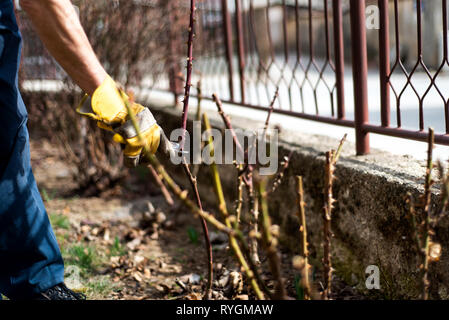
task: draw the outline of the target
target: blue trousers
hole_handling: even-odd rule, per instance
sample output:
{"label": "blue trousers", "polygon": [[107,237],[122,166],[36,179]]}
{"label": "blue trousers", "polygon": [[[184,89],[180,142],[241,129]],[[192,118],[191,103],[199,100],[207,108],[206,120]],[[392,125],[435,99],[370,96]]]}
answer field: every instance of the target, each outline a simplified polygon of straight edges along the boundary
{"label": "blue trousers", "polygon": [[64,281],[64,266],[59,247],[52,229],[31,168],[30,159],[29,138],[26,125],[27,119],[27,113],[18,89],[18,69],[20,58],[21,38],[14,15],[12,0],[0,0],[0,293],[11,299],[26,299]]}

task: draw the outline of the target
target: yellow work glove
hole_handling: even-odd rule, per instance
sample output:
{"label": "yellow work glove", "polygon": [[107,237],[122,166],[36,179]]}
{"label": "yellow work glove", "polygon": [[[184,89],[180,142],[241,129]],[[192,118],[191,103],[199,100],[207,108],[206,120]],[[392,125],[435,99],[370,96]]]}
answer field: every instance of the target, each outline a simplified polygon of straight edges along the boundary
{"label": "yellow work glove", "polygon": [[141,159],[142,152],[145,146],[153,155],[157,151],[161,141],[161,134],[165,139],[165,136],[148,108],[146,108],[139,104],[133,103],[131,107],[137,121],[143,142],[139,138],[129,117],[127,109],[122,97],[129,99],[126,95],[120,92],[115,82],[108,76],[100,86],[95,91],[91,97],[86,96],[76,111],[82,115],[88,117],[97,121],[97,125],[101,128],[115,133],[114,137],[114,141],[125,144],[124,155],[124,164],[128,167],[134,167],[138,165]]}

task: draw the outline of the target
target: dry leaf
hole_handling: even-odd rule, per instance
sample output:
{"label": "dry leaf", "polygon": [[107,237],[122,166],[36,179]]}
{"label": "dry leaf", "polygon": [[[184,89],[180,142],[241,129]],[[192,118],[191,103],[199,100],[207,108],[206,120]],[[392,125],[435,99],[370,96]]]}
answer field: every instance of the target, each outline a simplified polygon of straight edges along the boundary
{"label": "dry leaf", "polygon": [[104,233],[103,237],[104,241],[110,241],[110,231],[107,227],[104,232]]}
{"label": "dry leaf", "polygon": [[202,295],[198,293],[194,292],[193,292],[186,295],[186,299],[189,300],[202,300]]}
{"label": "dry leaf", "polygon": [[138,265],[142,263],[142,261],[143,263],[145,259],[144,257],[139,255],[135,255],[133,259],[136,266],[137,265]]}
{"label": "dry leaf", "polygon": [[430,261],[435,262],[439,261],[441,256],[442,250],[442,248],[440,244],[439,243],[435,243],[431,242],[429,246],[429,257]]}
{"label": "dry leaf", "polygon": [[141,282],[143,281],[142,275],[141,273],[137,271],[138,272],[133,273],[133,277],[136,281]]}
{"label": "dry leaf", "polygon": [[131,241],[126,244],[127,248],[133,251],[141,244],[141,239],[139,238],[135,238],[135,239]]}

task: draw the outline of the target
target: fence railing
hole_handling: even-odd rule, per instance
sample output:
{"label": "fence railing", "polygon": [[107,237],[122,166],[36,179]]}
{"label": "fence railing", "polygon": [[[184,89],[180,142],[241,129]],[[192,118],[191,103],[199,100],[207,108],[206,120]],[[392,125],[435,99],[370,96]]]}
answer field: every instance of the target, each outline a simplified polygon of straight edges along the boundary
{"label": "fence railing", "polygon": [[[439,78],[443,81],[448,67],[447,0],[429,2],[420,0],[407,1],[391,0],[366,1],[362,0],[282,0],[278,1],[234,0],[204,0],[198,7],[199,16],[197,44],[196,67],[202,80],[204,97],[207,98],[216,91],[229,103],[262,110],[267,108],[277,87],[280,93],[274,112],[326,123],[355,128],[357,154],[369,153],[369,133],[373,133],[422,141],[427,139],[426,126],[433,126],[435,121],[441,122],[441,117],[430,116],[426,119],[425,110],[444,115],[444,131],[435,136],[436,143],[449,145],[449,96],[444,84],[437,84]],[[431,22],[423,19],[424,6],[438,6],[437,30],[442,39],[440,46],[423,37],[423,24]],[[373,30],[369,30],[371,39],[367,40],[366,5],[375,5],[378,25],[376,38],[377,56],[373,58],[368,50],[373,41]],[[423,46],[430,46],[442,51],[440,65],[431,72],[424,59]],[[407,37],[414,39],[416,49],[416,63],[410,56],[405,63],[402,40]],[[411,96],[416,97],[416,102],[401,109],[404,99],[410,103]],[[345,88],[345,79],[351,78],[352,93]],[[379,121],[369,119],[370,114],[379,114]],[[402,126],[404,116],[412,125]],[[375,89],[371,85],[373,77],[377,77]],[[414,24],[413,30],[407,30],[410,24]],[[406,27],[401,21],[409,21]],[[429,107],[424,106],[427,98]],[[391,121],[392,113],[396,119]],[[396,84],[401,77],[402,83]],[[442,100],[437,102],[436,95]],[[413,108],[417,109],[417,118]]]}
{"label": "fence railing", "polygon": [[[436,81],[440,79],[448,66],[448,24],[447,20],[448,14],[447,0],[435,1],[430,2],[419,0],[414,1],[415,9],[416,31],[409,30],[412,35],[416,36],[416,61],[412,65],[409,72],[401,59],[401,37],[400,33],[399,8],[400,1],[379,0],[380,21],[379,38],[380,55],[379,64],[381,89],[380,93],[381,103],[382,126],[374,126],[367,123],[362,126],[365,131],[424,141],[427,137],[425,130],[424,102],[431,91],[435,90],[434,94],[440,98],[442,103],[440,107],[444,112],[444,133],[435,137],[436,143],[448,145],[449,141],[449,108],[449,97],[446,84],[439,86]],[[442,57],[435,70],[431,71],[425,63],[423,46],[436,46],[423,36],[423,23],[435,23],[434,19],[439,19],[435,22],[440,26],[439,33],[442,37]],[[402,125],[402,116],[401,104],[406,94],[416,95],[418,111],[419,127],[417,131],[401,129]],[[390,64],[390,27],[388,12],[393,7],[394,15],[393,19],[394,29],[394,60]],[[436,6],[436,12],[440,13],[441,17],[433,16],[424,21],[423,16],[423,5]],[[412,79],[418,72],[428,80],[425,85],[421,85],[422,91]],[[392,104],[396,107],[396,126],[392,127],[390,116],[390,109]],[[405,83],[398,85],[393,84],[393,78],[396,71],[405,79]],[[439,51],[437,46],[433,51]]]}
{"label": "fence railing", "polygon": [[[447,0],[259,0],[204,0],[198,2],[194,60],[194,83],[201,80],[203,98],[210,99],[213,93],[218,93],[224,102],[260,110],[267,110],[276,90],[280,89],[274,112],[301,118],[355,129],[357,155],[369,153],[369,133],[426,141],[428,125],[435,127],[437,144],[449,145],[449,100],[448,13]],[[180,27],[184,15],[188,15],[187,2],[176,0],[154,2],[152,10],[162,10],[167,27],[157,33],[169,44],[158,45],[154,40],[153,51],[161,50],[159,62],[161,71],[156,81],[150,81],[153,87],[172,92],[177,100],[182,94],[182,71],[185,60],[181,59],[185,43]],[[373,19],[379,25],[374,31],[368,28],[367,19]],[[366,15],[367,5],[374,9],[374,17]],[[45,56],[36,53],[33,45],[28,47],[32,52],[28,56]]]}

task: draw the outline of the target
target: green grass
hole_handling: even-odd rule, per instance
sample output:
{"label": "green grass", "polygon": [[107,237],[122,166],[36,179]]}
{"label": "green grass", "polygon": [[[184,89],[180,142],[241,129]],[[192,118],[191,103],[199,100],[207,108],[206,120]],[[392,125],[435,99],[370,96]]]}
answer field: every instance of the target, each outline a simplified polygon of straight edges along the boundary
{"label": "green grass", "polygon": [[50,221],[54,229],[58,228],[62,229],[67,230],[70,228],[70,223],[69,218],[62,214],[60,214],[53,213],[49,215]]}
{"label": "green grass", "polygon": [[187,232],[190,242],[196,245],[198,244],[198,240],[199,238],[198,233],[195,228],[191,227],[190,226],[187,230]]}
{"label": "green grass", "polygon": [[[73,289],[76,291],[82,292],[87,295],[88,299],[106,299],[115,290],[119,290],[120,286],[112,281],[109,275],[103,275],[98,272],[101,268],[106,267],[111,256],[123,256],[127,251],[117,236],[108,248],[101,247],[92,242],[87,242],[83,241],[77,242],[74,241],[70,231],[71,227],[70,221],[65,215],[54,213],[50,213],[49,217],[52,225],[65,262],[66,270],[65,276],[69,286],[71,277],[78,280],[78,284],[72,283]],[[77,274],[72,274],[74,269]],[[71,267],[75,267],[71,272]]]}
{"label": "green grass", "polygon": [[40,191],[42,197],[45,202],[49,202],[50,201],[56,197],[56,191],[52,191],[52,192],[50,195],[45,188],[42,188]]}
{"label": "green grass", "polygon": [[126,252],[125,248],[120,242],[119,238],[116,236],[113,243],[110,248],[109,253],[110,256],[122,256],[126,254]]}
{"label": "green grass", "polygon": [[[103,299],[108,296],[111,292],[117,288],[117,285],[112,282],[109,275],[101,275],[97,273],[99,269],[106,265],[107,257],[105,254],[101,254],[100,249],[93,245],[88,244],[82,243],[71,244],[67,244],[67,246],[62,248],[63,255],[66,267],[74,266],[79,268],[79,280],[83,286],[82,292],[83,292],[87,295],[88,299]],[[117,238],[112,246],[111,250],[117,250],[113,253],[121,254],[124,250]]]}
{"label": "green grass", "polygon": [[98,258],[95,253],[93,248],[89,246],[80,243],[68,248],[65,252],[66,252],[65,256],[66,265],[73,265],[78,266],[81,270],[83,275],[89,274],[95,270],[98,265]]}
{"label": "green grass", "polygon": [[295,287],[296,295],[297,300],[304,300],[305,294],[304,290],[301,284],[301,279],[300,275],[295,275],[294,282]]}
{"label": "green grass", "polygon": [[101,299],[106,296],[112,291],[114,290],[115,286],[111,281],[109,277],[110,276],[100,276],[90,280],[87,284],[87,291],[86,293],[89,298],[92,299],[100,298]]}

